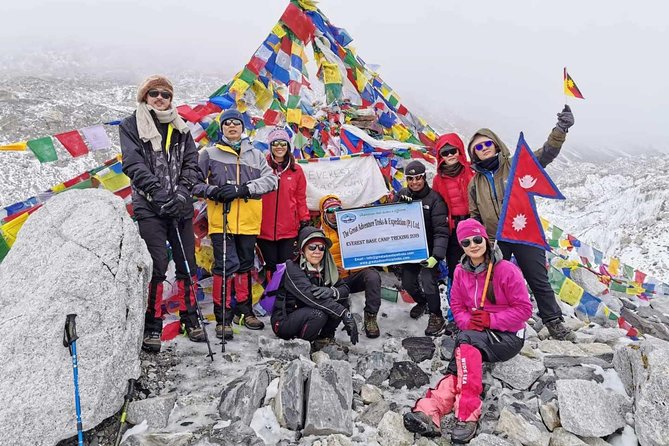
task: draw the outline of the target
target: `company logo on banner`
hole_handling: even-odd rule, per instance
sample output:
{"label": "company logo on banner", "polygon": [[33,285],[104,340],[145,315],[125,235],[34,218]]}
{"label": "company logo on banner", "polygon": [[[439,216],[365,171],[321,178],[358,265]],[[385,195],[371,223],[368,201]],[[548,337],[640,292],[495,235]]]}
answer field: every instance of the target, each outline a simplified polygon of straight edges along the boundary
{"label": "company logo on banner", "polygon": [[415,263],[428,259],[428,248],[425,230],[424,216],[420,202],[414,202],[344,210],[335,213],[337,222],[343,268],[348,269],[371,266],[383,266],[401,263]]}
{"label": "company logo on banner", "polygon": [[300,163],[305,175],[307,186],[306,190],[307,200],[307,207],[311,210],[319,210],[319,201],[324,195],[334,194],[339,197],[344,207],[351,208],[364,206],[374,202],[389,193],[382,174],[373,156],[357,157],[345,159],[322,159],[318,162]]}

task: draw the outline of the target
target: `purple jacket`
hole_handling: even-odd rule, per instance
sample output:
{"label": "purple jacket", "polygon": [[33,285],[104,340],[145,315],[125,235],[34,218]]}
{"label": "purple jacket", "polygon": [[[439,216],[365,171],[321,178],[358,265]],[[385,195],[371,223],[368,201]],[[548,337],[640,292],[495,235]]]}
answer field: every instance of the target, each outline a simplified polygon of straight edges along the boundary
{"label": "purple jacket", "polygon": [[[494,304],[487,299],[483,309],[490,313],[490,329],[509,332],[516,332],[524,328],[527,320],[531,317],[533,309],[524,279],[519,268],[509,261],[499,260],[494,264],[492,284],[495,300]],[[465,256],[464,260],[455,268],[450,305],[458,328],[465,331],[469,326],[472,310],[477,308],[480,303],[486,277],[487,267],[479,272],[474,272]]]}

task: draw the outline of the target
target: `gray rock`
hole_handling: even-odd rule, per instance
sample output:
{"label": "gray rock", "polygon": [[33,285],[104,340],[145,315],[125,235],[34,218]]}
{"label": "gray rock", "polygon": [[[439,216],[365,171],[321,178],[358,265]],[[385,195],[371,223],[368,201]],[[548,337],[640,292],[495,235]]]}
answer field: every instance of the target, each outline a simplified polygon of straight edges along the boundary
{"label": "gray rock", "polygon": [[365,404],[369,404],[374,403],[383,399],[383,395],[378,387],[368,384],[364,384],[361,389],[360,393],[362,400]]}
{"label": "gray rock", "polygon": [[605,344],[598,343],[584,344],[575,344],[565,341],[545,340],[539,342],[539,349],[547,355],[552,355],[574,357],[594,357],[609,362],[613,359],[613,351],[611,347]]}
{"label": "gray rock", "polygon": [[383,416],[377,427],[378,441],[381,446],[410,446],[414,444],[414,435],[404,428],[402,416],[392,411],[388,411]]}
{"label": "gray rock", "polygon": [[560,420],[558,412],[558,406],[556,401],[552,400],[540,406],[539,411],[544,424],[549,431],[553,432],[556,428],[560,426]]}
{"label": "gray rock", "polygon": [[[28,218],[11,250],[0,265],[0,303],[3,309],[2,338],[0,342],[0,354],[2,358],[0,387],[4,403],[0,407],[0,438],[12,440],[12,445],[52,445],[76,432],[72,359],[62,343],[66,314],[76,313],[78,372],[83,428],[89,430],[116,413],[121,407],[129,378],[138,378],[140,371],[139,351],[141,346],[148,285],[151,273],[151,259],[134,223],[127,213],[124,201],[104,189],[70,190],[56,195]],[[7,422],[15,419],[20,413],[20,422]]]}
{"label": "gray rock", "polygon": [[311,347],[308,341],[300,339],[284,340],[279,338],[273,337],[260,336],[258,339],[259,353],[262,358],[273,358],[288,362],[297,359],[301,356],[305,358],[310,358],[310,353]]}
{"label": "gray rock", "polygon": [[264,398],[266,389],[270,381],[269,372],[265,366],[252,366],[247,368],[243,375],[235,379],[225,386],[223,390],[218,408],[221,418],[225,420],[230,420],[234,422],[240,420],[247,425],[252,421],[254,411],[262,405]]}
{"label": "gray rock", "polygon": [[383,344],[382,351],[385,353],[397,353],[401,349],[401,345],[399,340],[395,338],[392,338],[385,340]]}
{"label": "gray rock", "polygon": [[556,385],[561,423],[564,428],[570,432],[581,436],[600,437],[611,434],[625,425],[625,413],[631,409],[631,403],[626,397],[612,392],[591,381],[579,380],[557,380]]}
{"label": "gray rock", "polygon": [[173,409],[177,399],[177,395],[173,392],[168,394],[142,400],[133,401],[128,405],[127,419],[129,423],[136,425],[145,420],[150,428],[159,429],[165,428],[168,423],[169,417]]}
{"label": "gray rock", "polygon": [[264,446],[265,444],[256,434],[254,430],[248,425],[241,421],[237,421],[226,427],[218,429],[213,428],[209,437],[209,441],[215,444],[225,445],[246,446]]}
{"label": "gray rock", "polygon": [[616,296],[610,293],[605,294],[601,294],[597,296],[601,299],[603,303],[609,307],[614,313],[619,314],[621,310],[624,306],[624,301],[620,299]]}
{"label": "gray rock", "polygon": [[498,436],[484,433],[478,435],[470,441],[469,446],[514,446],[518,443],[514,443]]}
{"label": "gray rock", "polygon": [[600,383],[604,382],[603,376],[594,372],[596,372],[595,368],[580,366],[571,366],[569,367],[560,367],[555,369],[555,374],[558,379],[577,379],[593,381]]}
{"label": "gray rock", "polygon": [[307,396],[305,426],[303,431],[303,435],[324,435],[340,433],[348,436],[352,435],[353,425],[351,417],[351,411],[353,395],[352,382],[352,370],[349,362],[330,360],[322,363],[313,369],[307,384]]}
{"label": "gray rock", "polygon": [[419,367],[415,363],[408,361],[402,361],[398,362],[395,362],[390,372],[389,381],[389,386],[399,389],[405,386],[409,389],[420,387],[429,383],[429,376]]}
{"label": "gray rock", "polygon": [[281,426],[293,430],[299,430],[303,427],[304,413],[304,383],[308,379],[311,367],[306,366],[302,360],[296,359],[291,362],[282,373],[279,382],[278,391],[273,403],[274,412],[278,421]]}
{"label": "gray rock", "polygon": [[634,327],[643,333],[652,335],[662,340],[669,341],[669,327],[661,322],[652,322],[641,317],[632,311],[627,309],[623,309],[620,315]]}
{"label": "gray rock", "polygon": [[341,346],[337,345],[330,344],[323,347],[320,351],[328,355],[331,360],[337,360],[348,361],[348,353]]}
{"label": "gray rock", "polygon": [[584,356],[580,357],[576,357],[560,355],[550,355],[543,357],[544,365],[548,368],[553,368],[586,365],[596,365],[606,369],[613,367],[610,361],[606,361],[602,359]]}
{"label": "gray rock", "polygon": [[577,332],[573,332],[574,336],[573,342],[577,344],[589,344],[595,342],[595,336],[591,334],[585,333],[581,331],[575,331]]}
{"label": "gray rock", "polygon": [[325,352],[321,351],[316,351],[311,355],[311,359],[315,364],[319,364],[324,361],[331,359]]}
{"label": "gray rock", "polygon": [[414,362],[419,363],[425,360],[432,358],[436,348],[432,337],[410,337],[402,340],[402,345],[406,350],[409,356]]}
{"label": "gray rock", "polygon": [[587,446],[587,444],[578,437],[572,434],[563,428],[559,427],[552,434],[551,439],[550,446]]}
{"label": "gray rock", "polygon": [[599,343],[614,344],[620,339],[626,337],[626,330],[619,328],[612,328],[595,327],[591,328],[584,328],[581,332],[593,335],[595,342]]}
{"label": "gray rock", "polygon": [[393,365],[392,359],[383,352],[374,351],[369,354],[360,357],[357,363],[356,368],[358,373],[367,379],[375,372],[378,372],[379,377],[382,377],[381,382],[387,378]]}
{"label": "gray rock", "polygon": [[322,439],[314,441],[311,446],[353,446],[351,439],[341,434],[332,434]]}
{"label": "gray rock", "polygon": [[637,313],[640,317],[646,318],[652,322],[658,322],[669,326],[669,317],[662,312],[655,309],[650,306],[642,306],[638,308]]}
{"label": "gray rock", "polygon": [[384,400],[380,400],[367,406],[366,408],[358,418],[357,420],[367,425],[376,427],[382,418],[385,413],[390,410],[390,406],[388,402]]}
{"label": "gray rock", "polygon": [[121,444],[124,446],[186,446],[191,442],[194,437],[193,433],[187,432],[172,433],[164,432],[158,432],[154,433],[148,433],[133,435],[127,438],[126,441]]}
{"label": "gray rock", "polygon": [[665,298],[655,298],[650,301],[650,306],[654,309],[666,315],[669,315],[669,299]]}
{"label": "gray rock", "polygon": [[601,438],[597,437],[580,437],[580,439],[588,445],[591,446],[610,446],[610,443],[609,443]]}
{"label": "gray rock", "polygon": [[529,421],[522,415],[514,412],[505,406],[501,412],[499,420],[496,427],[496,432],[504,434],[510,439],[521,443],[525,446],[549,446],[550,435],[543,425],[539,426]]}
{"label": "gray rock", "polygon": [[445,361],[450,361],[453,355],[453,352],[455,348],[455,339],[450,336],[444,336],[441,338],[440,351],[442,359],[447,360]]}
{"label": "gray rock", "polygon": [[526,390],[546,371],[542,360],[533,360],[521,355],[517,355],[507,361],[495,364],[492,371],[492,376],[500,380],[514,388],[520,390]]}
{"label": "gray rock", "polygon": [[594,296],[598,296],[602,293],[608,290],[608,287],[600,281],[597,275],[584,268],[578,268],[571,271],[571,279],[587,291]]}

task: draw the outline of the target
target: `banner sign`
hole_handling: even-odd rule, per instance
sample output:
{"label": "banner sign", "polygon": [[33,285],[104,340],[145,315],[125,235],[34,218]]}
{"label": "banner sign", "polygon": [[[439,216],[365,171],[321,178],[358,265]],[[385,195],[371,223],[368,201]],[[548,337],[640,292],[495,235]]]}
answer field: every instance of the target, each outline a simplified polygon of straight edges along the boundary
{"label": "banner sign", "polygon": [[389,193],[382,174],[373,156],[361,157],[321,159],[316,162],[300,163],[305,175],[307,186],[306,190],[307,198],[307,207],[311,210],[319,210],[319,201],[324,195],[335,194],[340,198],[344,207],[351,208],[369,205]]}
{"label": "banner sign", "polygon": [[428,250],[422,206],[420,202],[413,202],[337,211],[336,216],[343,268],[348,269],[372,266],[384,266],[403,263],[415,263],[428,259]]}

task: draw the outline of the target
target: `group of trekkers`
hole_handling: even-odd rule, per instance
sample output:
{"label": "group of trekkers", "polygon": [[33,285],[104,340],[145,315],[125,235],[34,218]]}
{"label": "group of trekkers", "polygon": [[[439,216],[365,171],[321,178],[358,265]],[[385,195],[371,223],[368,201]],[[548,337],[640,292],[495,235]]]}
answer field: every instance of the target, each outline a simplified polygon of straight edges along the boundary
{"label": "group of trekkers", "polygon": [[[282,127],[269,132],[267,155],[253,146],[246,135],[243,114],[231,108],[220,115],[221,137],[198,151],[187,127],[173,105],[174,85],[166,78],[158,75],[147,78],[137,90],[137,110],[120,124],[123,172],[131,179],[134,214],[153,261],[145,321],[143,349],[159,353],[161,346],[163,284],[168,266],[167,242],[172,248],[183,331],[191,341],[202,342],[206,336],[196,314],[193,197],[206,199],[209,236],[214,250],[213,297],[217,337],[233,340],[233,322],[252,330],[264,329],[264,324],[254,313],[252,305],[252,273],[257,244],[270,277],[279,267],[282,273],[270,319],[272,332],[282,339],[300,338],[311,341],[314,351],[329,345],[346,349],[335,341],[335,329],[342,323],[353,345],[360,341],[357,323],[350,311],[349,294],[364,291],[365,299],[363,329],[369,339],[381,335],[377,319],[381,298],[381,276],[375,268],[343,270],[335,214],[343,205],[336,195],[325,195],[320,201],[320,227],[313,226],[306,203],[306,177],[294,158],[289,135]],[[525,324],[533,313],[526,282],[537,303],[539,317],[553,339],[570,341],[574,335],[565,327],[560,307],[548,282],[545,251],[529,245],[494,242],[512,156],[503,141],[490,129],[479,129],[466,147],[456,133],[445,134],[436,141],[437,170],[431,187],[427,182],[425,164],[414,160],[403,168],[407,185],[391,198],[397,202],[420,202],[423,209],[429,256],[424,262],[401,265],[401,285],[415,301],[409,316],[415,320],[428,313],[426,336],[455,335],[455,349],[445,377],[403,417],[406,429],[428,436],[440,434],[440,418],[454,410],[458,421],[450,436],[454,442],[468,442],[474,435],[481,412],[482,362],[506,361],[517,354],[523,346]],[[534,153],[543,167],[556,158],[575,119],[566,105],[543,147]],[[450,323],[442,315],[438,263],[447,262]]]}

